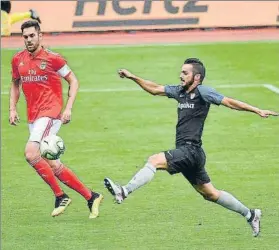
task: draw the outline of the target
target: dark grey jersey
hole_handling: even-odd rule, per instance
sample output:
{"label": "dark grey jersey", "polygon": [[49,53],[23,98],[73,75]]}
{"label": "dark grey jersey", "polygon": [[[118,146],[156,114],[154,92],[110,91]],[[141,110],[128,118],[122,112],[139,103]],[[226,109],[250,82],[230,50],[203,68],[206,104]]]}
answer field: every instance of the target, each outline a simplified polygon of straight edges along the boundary
{"label": "dark grey jersey", "polygon": [[189,93],[186,93],[182,86],[174,86],[166,85],[165,88],[165,92],[167,97],[176,99],[178,103],[178,109],[177,107],[178,117],[178,121],[176,127],[176,147],[184,145],[188,142],[198,145],[202,144],[201,138],[206,117],[207,117],[210,106],[210,104],[220,105],[224,97],[224,96],[212,88],[202,85],[198,85],[194,90]]}

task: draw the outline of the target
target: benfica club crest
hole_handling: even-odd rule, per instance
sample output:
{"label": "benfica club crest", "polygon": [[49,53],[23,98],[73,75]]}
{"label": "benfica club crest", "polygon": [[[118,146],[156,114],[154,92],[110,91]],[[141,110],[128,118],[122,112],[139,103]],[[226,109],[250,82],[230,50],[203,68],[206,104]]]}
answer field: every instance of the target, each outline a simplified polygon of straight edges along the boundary
{"label": "benfica club crest", "polygon": [[191,100],[195,98],[195,93],[191,93],[190,96],[190,98]]}
{"label": "benfica club crest", "polygon": [[43,70],[45,70],[47,66],[47,62],[46,61],[42,61],[40,65],[40,69]]}

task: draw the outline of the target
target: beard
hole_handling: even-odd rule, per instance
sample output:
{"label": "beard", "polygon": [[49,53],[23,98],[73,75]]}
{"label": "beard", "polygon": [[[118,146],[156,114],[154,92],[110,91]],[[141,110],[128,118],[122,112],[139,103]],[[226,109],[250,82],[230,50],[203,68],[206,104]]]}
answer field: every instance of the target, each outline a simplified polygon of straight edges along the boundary
{"label": "beard", "polygon": [[[39,48],[39,43],[37,42],[38,43],[27,45],[29,44],[25,44],[27,50],[32,53],[37,50],[38,46]],[[31,45],[33,47],[28,47]]]}
{"label": "beard", "polygon": [[191,80],[187,82],[183,85],[182,84],[183,89],[188,90],[186,89],[190,89],[189,88],[194,82],[194,75]]}

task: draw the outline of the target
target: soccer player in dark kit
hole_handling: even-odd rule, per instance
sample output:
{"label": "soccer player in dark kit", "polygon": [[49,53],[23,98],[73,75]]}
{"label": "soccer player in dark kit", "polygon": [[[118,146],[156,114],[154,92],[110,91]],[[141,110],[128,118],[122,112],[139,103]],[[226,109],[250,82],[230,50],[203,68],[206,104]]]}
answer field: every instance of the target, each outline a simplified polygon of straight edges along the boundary
{"label": "soccer player in dark kit", "polygon": [[105,186],[114,197],[115,201],[119,204],[123,202],[132,192],[151,181],[158,169],[165,170],[171,174],[182,173],[185,178],[189,181],[195,190],[207,200],[218,204],[243,216],[251,226],[254,238],[258,236],[260,232],[260,228],[261,210],[248,208],[232,195],[228,192],[216,189],[211,182],[205,168],[206,156],[201,146],[202,142],[201,138],[205,121],[207,117],[211,104],[220,105],[233,109],[252,112],[263,118],[271,116],[276,116],[279,114],[272,111],[260,109],[234,99],[226,97],[210,87],[202,85],[205,75],[206,70],[202,62],[196,58],[188,58],[183,64],[180,75],[181,84],[176,86],[164,86],[141,78],[124,69],[119,70],[120,77],[131,79],[147,92],[153,95],[166,96],[169,98],[174,98],[178,103],[177,114],[178,112],[178,121],[176,127],[176,148],[156,154],[149,157],[147,162],[124,187],[115,183],[109,178],[104,179]]}

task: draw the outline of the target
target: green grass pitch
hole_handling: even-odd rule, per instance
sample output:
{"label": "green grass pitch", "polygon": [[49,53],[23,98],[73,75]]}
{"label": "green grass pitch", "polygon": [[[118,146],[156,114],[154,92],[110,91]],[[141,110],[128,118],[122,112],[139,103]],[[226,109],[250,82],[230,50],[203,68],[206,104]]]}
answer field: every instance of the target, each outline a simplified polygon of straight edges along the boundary
{"label": "green grass pitch", "polygon": [[[207,77],[204,83],[214,87],[225,95],[239,99],[266,109],[279,110],[279,95],[261,86],[240,88],[244,84],[272,84],[279,87],[279,43],[238,43],[178,46],[119,47],[113,48],[62,49],[54,50],[63,54],[80,80],[81,90],[90,90],[91,92],[80,92],[74,107],[72,123],[61,128],[59,135],[64,139],[67,149],[62,159],[87,185],[104,194],[105,198],[100,210],[100,218],[89,221],[86,203],[81,196],[64,186],[64,190],[72,197],[73,202],[63,216],[54,219],[50,216],[54,203],[54,198],[50,190],[24,160],[24,147],[28,137],[28,127],[26,121],[24,98],[22,96],[18,106],[21,122],[18,127],[8,126],[8,92],[10,81],[10,60],[15,51],[2,50],[1,108],[2,120],[1,209],[2,231],[2,250],[38,250],[61,249],[65,250],[122,249],[181,249],[272,250],[279,249],[279,169],[278,152],[279,148],[278,125],[278,117],[262,119],[254,114],[234,111],[221,107],[212,107],[205,125],[203,140],[203,145],[207,155],[207,169],[215,186],[230,192],[250,207],[260,207],[263,212],[261,237],[256,239],[251,237],[251,229],[242,217],[215,204],[204,201],[191,187],[181,175],[171,176],[164,172],[158,172],[152,182],[134,193],[121,205],[114,204],[112,198],[103,185],[103,178],[108,176],[124,185],[144,163],[149,155],[174,147],[176,116],[176,102],[163,97],[154,97],[142,91],[113,91],[117,89],[138,88],[133,82],[119,78],[116,72],[121,67],[127,68],[137,74],[162,84],[174,84],[179,83],[180,66],[187,57],[199,57],[207,66]],[[112,90],[104,92],[92,92],[101,89]],[[224,88],[223,84],[233,86]]]}

